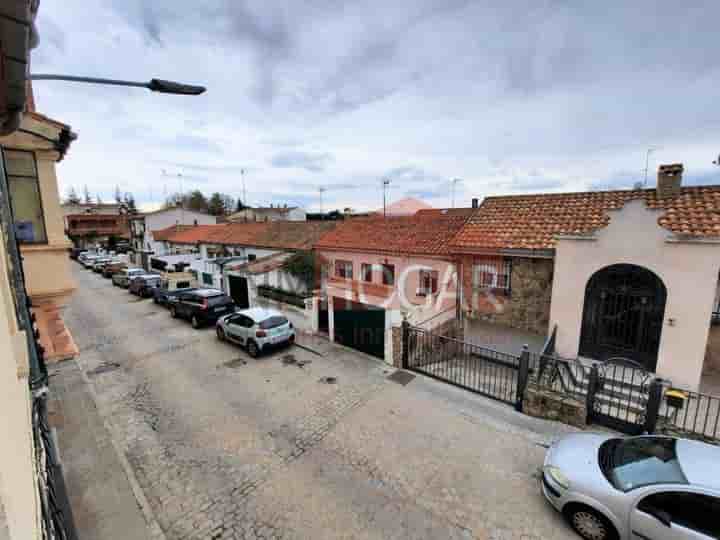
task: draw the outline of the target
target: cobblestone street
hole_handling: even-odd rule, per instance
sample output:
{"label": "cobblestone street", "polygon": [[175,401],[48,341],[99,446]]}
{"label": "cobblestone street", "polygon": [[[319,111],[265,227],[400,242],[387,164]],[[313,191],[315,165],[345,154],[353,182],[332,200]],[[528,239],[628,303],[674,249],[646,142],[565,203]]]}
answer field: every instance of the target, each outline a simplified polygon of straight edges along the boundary
{"label": "cobblestone street", "polygon": [[[575,536],[541,497],[537,476],[547,442],[567,428],[518,415],[509,407],[418,377],[404,387],[387,379],[393,369],[315,337],[298,340],[318,353],[297,346],[252,359],[237,347],[217,341],[212,328],[197,331],[148,300],[139,300],[101,278],[73,265],[79,288],[64,316],[81,351],[77,364],[92,388],[101,417],[110,425],[115,444],[130,465],[150,509],[167,539],[301,539],[425,539],[569,539]],[[78,524],[80,539],[95,538]],[[70,482],[71,499],[92,505],[92,501],[73,495]],[[59,432],[61,453],[70,446]],[[73,476],[71,461],[66,460],[66,474]],[[69,368],[63,367],[54,376],[59,380]],[[74,507],[76,515],[95,515]]]}

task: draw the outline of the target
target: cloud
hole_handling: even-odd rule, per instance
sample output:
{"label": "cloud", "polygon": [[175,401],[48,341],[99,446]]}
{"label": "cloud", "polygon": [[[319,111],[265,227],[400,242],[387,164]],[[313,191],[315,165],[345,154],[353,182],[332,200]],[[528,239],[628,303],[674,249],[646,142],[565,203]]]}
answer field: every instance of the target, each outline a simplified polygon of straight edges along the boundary
{"label": "cloud", "polygon": [[686,184],[719,183],[720,175],[711,163],[717,156],[720,133],[720,109],[716,106],[720,67],[710,51],[717,47],[718,2],[657,5],[649,0],[589,4],[554,1],[509,0],[501,5],[459,0],[364,0],[360,2],[244,0],[206,2],[157,0],[70,0],[42,3],[38,20],[41,42],[32,59],[32,70],[143,80],[158,77],[206,85],[209,91],[200,97],[169,96],[132,89],[37,81],[34,89],[39,111],[70,124],[81,135],[57,169],[62,190],[87,183],[107,198],[117,184],[141,201],[158,199],[159,169],[178,170],[204,189],[240,196],[244,177],[248,201],[268,203],[296,197],[318,209],[318,185],[324,185],[323,206],[373,209],[381,206],[380,178],[390,178],[390,200],[413,194],[439,207],[451,203],[450,178],[464,179],[455,189],[458,201],[495,194],[628,187],[643,178],[647,147],[661,148],[650,156],[649,185],[653,187],[659,163],[683,161]]}
{"label": "cloud", "polygon": [[296,151],[287,151],[289,152],[278,153],[271,158],[270,162],[273,167],[280,168],[299,168],[311,172],[322,172],[325,168],[327,163],[333,160],[331,153],[315,153]]}

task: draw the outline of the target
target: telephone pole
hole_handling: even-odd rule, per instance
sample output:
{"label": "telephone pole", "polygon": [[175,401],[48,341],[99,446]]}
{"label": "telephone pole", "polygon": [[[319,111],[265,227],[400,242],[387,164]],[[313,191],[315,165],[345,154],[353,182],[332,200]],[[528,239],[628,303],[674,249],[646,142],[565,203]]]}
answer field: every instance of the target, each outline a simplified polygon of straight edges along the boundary
{"label": "telephone pole", "polygon": [[390,179],[387,179],[387,178],[382,180],[383,198],[383,215],[385,219],[386,217],[387,197],[386,198],[387,191],[389,188],[390,183]]}
{"label": "telephone pole", "polygon": [[325,219],[323,217],[324,212],[323,203],[323,194],[326,190],[327,189],[321,186],[319,187],[318,188],[320,205],[320,209],[321,219]]}

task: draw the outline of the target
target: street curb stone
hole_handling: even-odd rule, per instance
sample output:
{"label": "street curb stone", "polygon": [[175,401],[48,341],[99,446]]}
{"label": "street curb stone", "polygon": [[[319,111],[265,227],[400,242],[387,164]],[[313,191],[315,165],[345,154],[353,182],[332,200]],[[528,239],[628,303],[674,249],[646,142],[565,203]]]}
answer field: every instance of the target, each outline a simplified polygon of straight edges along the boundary
{"label": "street curb stone", "polygon": [[118,441],[116,430],[102,414],[97,396],[92,383],[86,373],[85,368],[78,357],[76,361],[80,371],[81,375],[96,408],[100,414],[104,427],[109,432],[112,445],[128,480],[132,491],[137,503],[141,510],[147,524],[150,529],[151,537],[155,540],[167,540],[167,537],[161,527],[141,487],[133,470]]}

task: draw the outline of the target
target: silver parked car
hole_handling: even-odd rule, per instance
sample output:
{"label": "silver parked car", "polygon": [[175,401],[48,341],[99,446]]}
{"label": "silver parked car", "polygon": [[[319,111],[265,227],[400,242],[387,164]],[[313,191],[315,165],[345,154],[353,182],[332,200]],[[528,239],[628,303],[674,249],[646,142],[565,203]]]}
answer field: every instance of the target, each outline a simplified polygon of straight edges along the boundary
{"label": "silver parked car", "polygon": [[219,339],[231,341],[245,346],[250,356],[256,357],[264,351],[273,346],[293,343],[295,339],[295,331],[291,322],[281,313],[275,310],[257,307],[248,309],[222,317],[216,322],[216,331]]}
{"label": "silver parked car", "polygon": [[568,519],[575,531],[588,540],[707,540],[720,538],[720,448],[696,441],[658,436],[619,438],[601,434],[579,433],[563,437],[548,449],[543,470],[542,490],[549,502]]}

